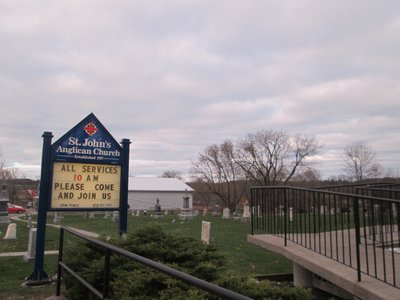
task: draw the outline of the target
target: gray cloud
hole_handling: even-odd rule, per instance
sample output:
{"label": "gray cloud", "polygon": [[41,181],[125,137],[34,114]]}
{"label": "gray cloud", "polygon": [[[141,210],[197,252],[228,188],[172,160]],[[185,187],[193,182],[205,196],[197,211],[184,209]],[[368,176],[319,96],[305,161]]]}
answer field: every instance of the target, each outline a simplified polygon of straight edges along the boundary
{"label": "gray cloud", "polygon": [[322,174],[328,176],[341,173],[341,154],[344,146],[354,140],[364,140],[374,148],[385,167],[400,170],[398,155],[400,149],[398,113],[400,106],[399,70],[400,66],[400,2],[387,0],[384,5],[378,1],[257,1],[167,1],[87,1],[80,3],[43,1],[25,2],[3,1],[0,5],[0,96],[2,108],[0,112],[0,144],[9,164],[19,167],[29,176],[38,176],[41,156],[41,133],[52,130],[55,140],[92,111],[118,140],[129,137],[132,141],[131,175],[160,175],[164,169],[177,169],[186,174],[190,167],[190,161],[209,144],[222,142],[226,138],[236,139],[261,129],[270,129],[314,135],[326,146],[319,157]]}

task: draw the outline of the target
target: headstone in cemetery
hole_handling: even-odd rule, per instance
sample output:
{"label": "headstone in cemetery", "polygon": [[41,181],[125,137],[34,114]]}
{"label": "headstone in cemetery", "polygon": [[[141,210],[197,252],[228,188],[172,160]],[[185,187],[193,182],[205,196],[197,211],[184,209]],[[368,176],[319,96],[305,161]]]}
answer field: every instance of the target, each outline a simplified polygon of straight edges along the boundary
{"label": "headstone in cemetery", "polygon": [[233,213],[233,219],[236,220],[241,220],[242,212],[242,210],[240,206],[238,205],[237,205],[234,212]]}
{"label": "headstone in cemetery", "polygon": [[212,213],[213,216],[220,216],[221,212],[219,205],[215,205],[213,210]]}
{"label": "headstone in cemetery", "polygon": [[377,204],[375,204],[373,205],[374,213],[375,218],[380,218],[381,212],[381,205]]}
{"label": "headstone in cemetery", "polygon": [[28,218],[27,227],[28,228],[33,228],[34,227],[32,221],[32,214],[29,214]]}
{"label": "headstone in cemetery", "polygon": [[90,212],[86,211],[84,213],[84,218],[88,218],[89,217],[89,213]]}
{"label": "headstone in cemetery", "polygon": [[136,216],[140,216],[140,210],[137,210],[136,215]]}
{"label": "headstone in cemetery", "polygon": [[284,206],[283,205],[279,205],[278,208],[278,215],[280,216],[284,216]]}
{"label": "headstone in cemetery", "polygon": [[95,213],[94,212],[90,212],[89,214],[89,218],[95,218]]}
{"label": "headstone in cemetery", "polygon": [[212,222],[202,221],[202,227],[201,236],[201,240],[207,244],[208,245],[209,245],[210,239],[210,233],[211,223]]}
{"label": "headstone in cemetery", "polygon": [[203,210],[203,216],[205,216],[207,214],[208,210],[209,209],[205,208]]}
{"label": "headstone in cemetery", "polygon": [[320,208],[320,213],[321,215],[326,214],[330,213],[329,212],[328,207],[325,205],[321,205]]}
{"label": "headstone in cemetery", "polygon": [[53,223],[57,224],[61,222],[61,217],[58,212],[55,212],[54,214]]}
{"label": "headstone in cemetery", "polygon": [[292,222],[293,220],[293,207],[289,207],[289,221]]}
{"label": "headstone in cemetery", "polygon": [[16,234],[16,229],[17,225],[14,223],[10,223],[12,224],[9,224],[5,235],[4,238],[4,239],[8,240],[13,239],[17,239]]}
{"label": "headstone in cemetery", "polygon": [[244,208],[244,209],[243,213],[242,218],[247,219],[249,219],[251,216],[250,210],[250,206],[249,205],[245,205]]}
{"label": "headstone in cemetery", "polygon": [[180,210],[180,220],[192,220],[193,218],[193,212],[191,208],[190,209],[189,201],[190,197],[188,196],[184,196],[183,199],[183,206]]}
{"label": "headstone in cemetery", "polygon": [[106,211],[104,217],[104,219],[110,218],[111,216],[109,211]]}
{"label": "headstone in cemetery", "polygon": [[230,209],[228,208],[224,208],[223,210],[223,214],[222,218],[225,219],[229,219],[230,217]]}
{"label": "headstone in cemetery", "polygon": [[156,200],[155,209],[153,216],[153,218],[158,218],[162,217],[161,206],[159,202],[159,201],[158,197]]}
{"label": "headstone in cemetery", "polygon": [[31,228],[29,232],[28,246],[27,253],[24,255],[24,259],[25,261],[29,261],[35,259],[36,247],[36,241],[37,229],[35,228]]}
{"label": "headstone in cemetery", "polygon": [[118,211],[114,211],[112,217],[112,222],[117,223],[119,222],[119,213]]}
{"label": "headstone in cemetery", "polygon": [[0,223],[10,223],[10,220],[8,216],[7,206],[8,200],[9,202],[8,196],[7,187],[5,184],[1,184],[0,189]]}

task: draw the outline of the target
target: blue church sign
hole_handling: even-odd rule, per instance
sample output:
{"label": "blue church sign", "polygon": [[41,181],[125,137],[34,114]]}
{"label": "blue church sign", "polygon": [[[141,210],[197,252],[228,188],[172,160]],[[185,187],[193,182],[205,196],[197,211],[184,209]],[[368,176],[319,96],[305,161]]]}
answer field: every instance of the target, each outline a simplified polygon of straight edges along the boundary
{"label": "blue church sign", "polygon": [[117,164],[121,164],[121,156],[122,148],[95,116],[93,112],[84,119],[53,144],[52,151],[53,151],[52,156],[55,161],[66,161],[85,162],[89,161],[95,163]]}
{"label": "blue church sign", "polygon": [[33,272],[27,279],[27,284],[34,285],[51,280],[43,269],[44,261],[45,231],[48,211],[106,211],[119,210],[119,235],[127,234],[128,186],[130,139],[123,139],[120,144],[114,139],[92,112],[74,127],[65,134],[52,145],[51,141],[53,136],[51,132],[43,132],[43,144],[39,198],[35,263]]}

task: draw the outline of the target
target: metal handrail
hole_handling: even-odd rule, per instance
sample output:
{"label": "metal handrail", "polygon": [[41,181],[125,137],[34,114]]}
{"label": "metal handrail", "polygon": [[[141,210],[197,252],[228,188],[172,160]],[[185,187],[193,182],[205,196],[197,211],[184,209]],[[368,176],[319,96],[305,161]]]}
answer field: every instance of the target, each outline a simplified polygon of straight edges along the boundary
{"label": "metal handrail", "polygon": [[[251,192],[251,218],[252,234],[261,233],[271,234],[283,238],[285,247],[290,241],[351,267],[357,270],[357,279],[361,281],[361,273],[374,277],[396,287],[400,288],[400,283],[396,276],[396,271],[399,271],[400,256],[394,253],[395,248],[400,247],[400,199],[375,197],[369,195],[345,193],[315,189],[280,186],[278,187],[252,187]],[[391,249],[391,253],[387,253],[386,248]]]}
{"label": "metal handrail", "polygon": [[[69,273],[100,299],[108,299],[109,293],[110,257],[111,253],[116,253],[134,260],[144,265],[152,268],[191,285],[209,292],[214,295],[227,299],[249,300],[250,298],[230,290],[226,289],[193,276],[164,265],[118,247],[96,239],[85,235],[77,231],[67,227],[61,227],[60,230],[59,249],[58,266],[57,274],[56,295],[60,297],[61,287],[62,269]],[[63,255],[64,231],[105,249],[104,277],[104,287],[102,292],[98,291],[97,289],[71,269],[69,266],[62,261]]]}

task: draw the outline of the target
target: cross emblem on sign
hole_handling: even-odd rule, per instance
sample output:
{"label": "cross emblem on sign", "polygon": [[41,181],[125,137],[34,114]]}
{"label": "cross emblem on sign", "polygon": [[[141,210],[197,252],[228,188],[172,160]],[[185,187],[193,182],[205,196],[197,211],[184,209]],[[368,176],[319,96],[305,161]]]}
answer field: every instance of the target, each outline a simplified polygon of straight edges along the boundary
{"label": "cross emblem on sign", "polygon": [[85,126],[84,129],[89,136],[91,136],[95,134],[98,130],[98,128],[91,122]]}

